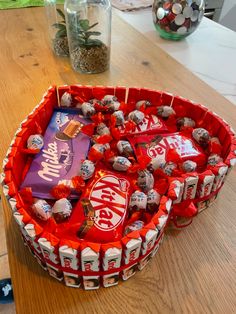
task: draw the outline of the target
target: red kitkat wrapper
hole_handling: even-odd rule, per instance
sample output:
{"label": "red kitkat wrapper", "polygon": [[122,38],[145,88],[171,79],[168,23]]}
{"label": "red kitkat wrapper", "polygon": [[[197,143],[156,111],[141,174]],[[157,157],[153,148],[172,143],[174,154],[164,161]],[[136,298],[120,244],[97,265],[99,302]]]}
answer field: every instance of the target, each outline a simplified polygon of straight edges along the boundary
{"label": "red kitkat wrapper", "polygon": [[74,237],[81,238],[87,241],[103,243],[119,240],[122,235],[123,228],[127,214],[127,211],[131,189],[131,185],[130,181],[126,176],[105,170],[99,169],[95,175],[93,180],[88,184],[79,201],[74,209],[70,219],[69,220],[69,230],[75,232]]}
{"label": "red kitkat wrapper", "polygon": [[134,135],[160,133],[167,132],[168,130],[165,124],[161,119],[154,115],[147,115],[139,124],[134,126],[134,128],[128,129],[127,129],[126,125],[120,126],[118,128],[120,132],[121,136],[121,137],[126,136]]}
{"label": "red kitkat wrapper", "polygon": [[192,139],[182,134],[178,133],[173,133],[171,134],[166,134],[144,135],[136,137],[130,137],[129,140],[133,147],[137,155],[143,154],[142,155],[151,157],[152,159],[156,158],[160,159],[160,162],[164,164],[171,159],[172,162],[180,163],[178,162],[182,161],[191,160],[196,162],[200,168],[206,164],[206,156],[201,147],[192,141]]}

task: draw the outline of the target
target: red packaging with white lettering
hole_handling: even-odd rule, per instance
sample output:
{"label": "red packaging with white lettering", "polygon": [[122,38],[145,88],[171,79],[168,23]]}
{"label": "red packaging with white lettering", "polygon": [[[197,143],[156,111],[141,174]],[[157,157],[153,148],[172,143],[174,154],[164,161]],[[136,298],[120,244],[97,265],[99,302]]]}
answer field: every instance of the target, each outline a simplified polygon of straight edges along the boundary
{"label": "red packaging with white lettering", "polygon": [[142,243],[142,247],[141,251],[142,255],[145,255],[154,245],[157,238],[158,232],[154,223],[152,222],[151,222],[145,226],[144,227],[140,232],[140,234],[142,238],[143,242]]}
{"label": "red packaging with white lettering", "polygon": [[97,171],[93,179],[87,186],[79,201],[73,211],[68,223],[70,227],[70,233],[72,229],[76,231],[76,236],[81,239],[85,239],[87,241],[102,243],[112,242],[121,239],[124,225],[127,214],[127,210],[129,201],[131,187],[129,179],[125,175],[121,175],[116,172],[112,172],[102,169]]}
{"label": "red packaging with white lettering", "polygon": [[64,240],[61,240],[59,248],[59,254],[62,267],[67,268],[65,269],[71,270],[69,269],[78,270],[79,268],[80,263],[79,254],[79,250],[80,246],[79,242],[63,239]]}
{"label": "red packaging with white lettering", "polygon": [[136,137],[130,137],[129,140],[131,144],[137,155],[141,155],[148,156],[153,159],[158,159],[158,163],[163,165],[168,161],[179,163],[188,160],[194,161],[198,164],[198,168],[203,167],[206,163],[206,156],[201,147],[192,141],[192,139],[180,133],[174,133],[170,134],[166,134],[144,135]]}
{"label": "red packaging with white lettering", "polygon": [[206,196],[210,195],[212,189],[215,176],[211,170],[207,170],[200,174],[199,175],[199,179],[198,183],[197,196],[200,198],[206,197]]}
{"label": "red packaging with white lettering", "polygon": [[142,121],[136,125],[134,129],[132,130],[126,131],[126,129],[125,124],[118,127],[121,137],[133,135],[149,134],[158,133],[168,132],[168,129],[165,124],[161,119],[154,115],[146,115]]}
{"label": "red packaging with white lettering", "polygon": [[196,194],[198,182],[198,174],[196,173],[191,173],[181,176],[185,179],[185,183],[183,195],[183,200],[187,200],[194,199]]}
{"label": "red packaging with white lettering", "polygon": [[80,265],[80,261],[79,252],[80,246],[79,242],[76,242],[68,240],[63,239],[60,243],[59,250],[59,254],[62,268],[63,267],[64,268],[63,273],[64,277],[64,281],[66,285],[72,287],[76,287],[78,288],[81,284],[81,277],[73,272],[70,271],[73,270],[78,270]]}
{"label": "red packaging with white lettering", "polygon": [[181,202],[184,188],[184,179],[182,178],[169,178],[168,183],[169,181],[168,196],[169,198],[173,200],[173,203],[179,203]]}
{"label": "red packaging with white lettering", "polygon": [[42,254],[41,249],[38,243],[38,240],[43,231],[43,228],[33,220],[32,219],[29,223],[24,226],[24,230],[25,230],[30,240],[31,245],[34,250],[39,254],[41,255]]}
{"label": "red packaging with white lettering", "polygon": [[223,183],[228,170],[228,166],[222,162],[221,162],[214,166],[209,166],[208,169],[210,169],[213,173],[215,176],[214,182],[213,184],[212,191],[216,191],[219,187],[220,188]]}
{"label": "red packaging with white lettering", "polygon": [[38,240],[42,253],[43,256],[47,266],[47,268],[49,275],[60,281],[64,280],[63,279],[63,274],[61,270],[59,264],[60,266],[59,251],[58,253],[59,247],[59,239],[50,233],[46,232],[44,232]]}
{"label": "red packaging with white lettering", "polygon": [[117,242],[107,243],[109,244],[104,244],[101,246],[102,256],[102,263],[103,269],[104,271],[109,270],[114,270],[115,271],[107,275],[104,275],[102,279],[103,285],[104,287],[108,287],[113,286],[118,284],[119,277],[119,273],[115,270],[120,267],[121,263],[122,251],[122,246],[121,244],[118,240]]}
{"label": "red packaging with white lettering", "polygon": [[60,263],[58,250],[59,248],[59,239],[50,233],[46,232],[44,232],[41,236],[38,241],[39,244],[43,255],[46,262],[47,263],[51,264],[51,263],[55,264],[59,264]]}
{"label": "red packaging with white lettering", "polygon": [[[130,233],[125,237],[121,239],[124,247],[123,256],[123,262],[124,264],[128,264],[136,261],[139,257],[142,243],[142,240],[138,231],[134,231]],[[136,267],[137,263],[132,264],[122,271],[122,279],[125,280],[129,279],[132,276],[136,273]]]}
{"label": "red packaging with white lettering", "polygon": [[[100,249],[101,245],[95,243],[83,242],[81,245],[81,267],[82,271],[86,272],[98,272],[100,269],[100,259],[99,261],[100,253]],[[98,289],[100,285],[99,278],[96,274],[94,275],[83,276],[83,282],[84,288],[85,290],[89,290]]]}

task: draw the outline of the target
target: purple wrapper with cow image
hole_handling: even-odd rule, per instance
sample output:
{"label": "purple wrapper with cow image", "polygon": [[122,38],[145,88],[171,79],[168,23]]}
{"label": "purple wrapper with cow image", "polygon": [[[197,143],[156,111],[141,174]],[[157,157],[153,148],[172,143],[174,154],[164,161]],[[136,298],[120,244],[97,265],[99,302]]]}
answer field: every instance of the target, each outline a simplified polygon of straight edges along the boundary
{"label": "purple wrapper with cow image", "polygon": [[[31,187],[32,191],[34,197],[45,199],[53,199],[49,191],[56,185],[61,184],[70,185],[72,177],[77,176],[80,168],[81,161],[86,158],[90,144],[90,139],[87,135],[83,134],[80,130],[83,124],[87,124],[91,121],[85,119],[76,112],[75,111],[58,109],[54,111],[52,117],[44,135],[44,146],[33,160],[29,170],[20,188]],[[78,198],[78,193],[73,189],[70,198]]]}

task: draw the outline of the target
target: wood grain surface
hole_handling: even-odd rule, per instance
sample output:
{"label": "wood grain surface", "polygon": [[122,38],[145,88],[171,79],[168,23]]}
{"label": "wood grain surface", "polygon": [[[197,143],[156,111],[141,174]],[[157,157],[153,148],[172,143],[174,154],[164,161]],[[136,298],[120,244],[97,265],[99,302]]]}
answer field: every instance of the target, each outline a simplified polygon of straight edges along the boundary
{"label": "wood grain surface", "polygon": [[[236,210],[236,188],[235,169],[230,175],[217,201],[213,206],[196,217],[192,225],[181,231],[169,230],[165,240],[159,252],[143,271],[139,272],[132,278],[116,287],[91,291],[69,288],[50,277],[40,267],[24,246],[8,205],[3,196],[3,202],[9,259],[17,312],[21,314],[46,313],[157,313],[230,313],[236,312]],[[42,95],[50,84],[70,84],[75,83],[97,85],[118,85],[146,87],[169,91],[204,104],[227,120],[232,126],[236,128],[236,107],[196,77],[155,45],[117,17],[113,15],[111,68],[107,72],[96,75],[81,75],[72,71],[67,59],[56,58],[48,47],[46,23],[42,7],[16,10],[0,11],[0,79],[1,104],[0,109],[0,156],[2,160],[12,137],[19,124],[40,100]]]}

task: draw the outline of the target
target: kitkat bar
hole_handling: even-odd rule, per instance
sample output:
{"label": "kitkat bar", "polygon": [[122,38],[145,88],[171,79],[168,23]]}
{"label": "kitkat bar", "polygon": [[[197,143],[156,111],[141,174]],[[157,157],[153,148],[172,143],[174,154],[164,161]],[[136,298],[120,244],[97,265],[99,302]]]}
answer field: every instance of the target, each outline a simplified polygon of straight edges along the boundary
{"label": "kitkat bar", "polygon": [[138,264],[134,262],[139,258],[142,243],[142,239],[138,231],[134,231],[130,233],[126,236],[127,237],[122,238],[123,250],[123,264],[127,265],[128,264],[132,263],[132,265],[125,268],[122,272],[122,280],[126,280],[135,274],[136,270],[136,265]]}
{"label": "kitkat bar", "polygon": [[82,242],[81,245],[81,268],[83,272],[94,272],[96,273],[93,275],[84,275],[83,278],[83,286],[85,290],[90,290],[97,289],[100,287],[100,283],[99,276],[95,274],[100,271],[100,251],[101,245],[99,244],[86,242]]}
{"label": "kitkat bar", "polygon": [[205,166],[206,160],[206,156],[201,147],[195,143],[192,139],[188,137],[183,134],[177,133],[171,133],[169,134],[143,135],[136,137],[130,137],[129,140],[134,150],[137,155],[141,155],[148,156],[153,159],[156,158],[160,161],[158,162],[164,164],[168,161],[172,161],[176,162],[175,160],[171,160],[173,152],[174,150],[177,154],[179,159],[177,162],[189,160],[196,161],[199,167]]}
{"label": "kitkat bar", "polygon": [[31,246],[35,252],[36,251],[39,255],[40,254],[42,253],[40,247],[38,243],[38,240],[40,236],[43,232],[43,228],[33,220],[32,220],[23,227],[23,228],[27,234],[30,241]]}
{"label": "kitkat bar", "polygon": [[199,173],[199,178],[197,192],[197,196],[198,198],[202,198],[207,196],[210,195],[212,189],[215,176],[211,170],[207,170],[200,174]]}
{"label": "kitkat bar", "polygon": [[168,130],[165,124],[160,118],[155,115],[146,115],[142,121],[140,123],[136,125],[134,130],[132,131],[127,132],[126,129],[125,124],[123,125],[118,126],[118,127],[121,137],[125,137],[135,135],[159,133],[168,132]]}
{"label": "kitkat bar", "polygon": [[185,183],[183,195],[183,200],[187,200],[194,199],[196,194],[198,182],[198,174],[196,173],[188,173],[181,176],[185,179]]}
{"label": "kitkat bar", "polygon": [[75,273],[74,271],[80,269],[80,244],[81,243],[73,241],[64,239],[60,241],[59,249],[59,253],[61,264],[63,268],[64,281],[67,286],[74,287],[79,287],[81,284],[81,276]]}
{"label": "kitkat bar", "polygon": [[117,241],[118,242],[112,242],[107,244],[103,244],[101,247],[102,259],[102,266],[104,271],[107,271],[114,270],[114,272],[108,274],[103,276],[102,279],[103,285],[104,287],[108,287],[113,286],[118,284],[119,274],[119,270],[118,272],[115,270],[121,266],[122,251],[122,247],[121,242]]}
{"label": "kitkat bar", "polygon": [[180,203],[181,202],[184,188],[184,179],[180,177],[176,177],[178,178],[168,178],[169,186],[167,194],[170,199],[172,199],[174,204],[176,203]]}
{"label": "kitkat bar", "polygon": [[78,226],[76,236],[90,242],[94,242],[103,243],[116,241],[121,239],[124,225],[127,214],[127,210],[129,201],[131,185],[129,179],[126,175],[122,175],[101,169],[96,172],[94,177],[87,186],[74,209],[69,221],[70,225]]}

